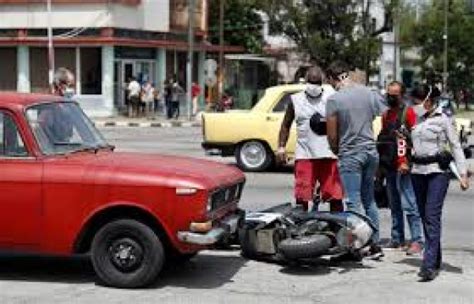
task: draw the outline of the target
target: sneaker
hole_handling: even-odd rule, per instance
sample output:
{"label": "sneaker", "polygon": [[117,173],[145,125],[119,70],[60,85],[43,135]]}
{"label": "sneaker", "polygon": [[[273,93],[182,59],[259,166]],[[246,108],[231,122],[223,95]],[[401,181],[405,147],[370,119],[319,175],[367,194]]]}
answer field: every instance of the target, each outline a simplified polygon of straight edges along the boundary
{"label": "sneaker", "polygon": [[386,249],[393,250],[397,250],[402,248],[400,243],[392,241],[391,241],[383,247]]}
{"label": "sneaker", "polygon": [[380,258],[384,257],[384,254],[382,248],[378,245],[371,245],[369,250],[368,253],[368,257],[375,260],[379,260]]}
{"label": "sneaker", "polygon": [[410,248],[411,244],[412,243],[406,242],[401,246],[401,250],[406,252],[406,251]]}
{"label": "sneaker", "polygon": [[440,271],[435,270],[421,269],[418,275],[421,279],[420,281],[423,282],[427,282],[432,281],[438,276],[439,272]]}
{"label": "sneaker", "polygon": [[407,255],[420,255],[422,251],[422,247],[420,243],[416,242],[412,242],[410,246],[406,252]]}

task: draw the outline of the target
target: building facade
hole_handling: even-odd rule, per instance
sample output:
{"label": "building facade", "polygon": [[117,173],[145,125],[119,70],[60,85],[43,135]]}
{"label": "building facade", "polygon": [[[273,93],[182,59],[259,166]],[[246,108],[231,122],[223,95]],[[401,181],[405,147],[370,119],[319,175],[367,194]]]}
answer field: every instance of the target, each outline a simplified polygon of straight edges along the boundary
{"label": "building facade", "polygon": [[[175,76],[184,88],[186,80],[186,69],[188,45],[187,29],[188,25],[188,8],[186,0],[52,0],[52,8],[51,19],[48,18],[46,0],[0,0],[0,66],[2,70],[0,77],[0,90],[27,92],[45,92],[49,91],[48,80],[48,50],[47,30],[49,21],[53,29],[54,67],[66,67],[73,71],[76,76],[76,84],[77,99],[90,116],[112,116],[124,108],[126,95],[125,90],[129,78],[133,76],[142,81],[151,80],[159,89],[167,78]],[[204,86],[204,63],[207,56],[220,48],[206,42],[207,30],[207,0],[196,0],[196,7],[194,13],[195,37],[193,80]],[[241,52],[241,48],[225,47],[224,52]]]}

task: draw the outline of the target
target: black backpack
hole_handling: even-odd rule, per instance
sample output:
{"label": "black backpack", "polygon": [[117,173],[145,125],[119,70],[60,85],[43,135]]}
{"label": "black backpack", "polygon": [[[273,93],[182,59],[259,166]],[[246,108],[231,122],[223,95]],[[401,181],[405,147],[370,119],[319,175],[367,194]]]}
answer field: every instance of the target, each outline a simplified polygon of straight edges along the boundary
{"label": "black backpack", "polygon": [[[397,121],[382,129],[377,138],[377,151],[378,151],[380,160],[379,161],[382,168],[389,170],[395,169],[395,166],[398,155],[398,140],[395,131],[399,130],[403,123],[406,127],[406,119],[407,111],[408,107],[404,107],[402,111],[400,111],[398,116]],[[384,120],[385,120],[387,113],[386,111],[383,115]]]}

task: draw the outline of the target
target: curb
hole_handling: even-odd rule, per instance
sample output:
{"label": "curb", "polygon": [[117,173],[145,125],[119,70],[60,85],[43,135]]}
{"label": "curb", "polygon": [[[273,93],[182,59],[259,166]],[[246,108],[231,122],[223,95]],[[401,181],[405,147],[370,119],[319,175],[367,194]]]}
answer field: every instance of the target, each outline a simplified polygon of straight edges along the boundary
{"label": "curb", "polygon": [[119,127],[142,128],[162,128],[183,127],[187,128],[192,127],[201,127],[201,122],[181,122],[177,121],[167,122],[138,122],[116,121],[95,121],[94,124],[97,127],[105,128],[112,127]]}

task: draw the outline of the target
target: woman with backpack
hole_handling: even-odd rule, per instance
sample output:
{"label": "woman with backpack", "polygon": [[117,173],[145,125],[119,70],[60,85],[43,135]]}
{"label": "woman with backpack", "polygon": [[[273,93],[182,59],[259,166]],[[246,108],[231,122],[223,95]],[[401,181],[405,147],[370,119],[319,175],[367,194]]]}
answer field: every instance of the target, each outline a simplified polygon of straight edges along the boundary
{"label": "woman with backpack", "polygon": [[[462,190],[468,190],[469,184],[466,160],[462,150],[453,120],[448,117],[438,105],[438,99],[441,95],[439,90],[435,87],[424,85],[416,89],[423,92],[424,100],[415,107],[418,121],[412,132],[413,152],[413,166],[411,170],[414,188],[420,214],[422,219],[425,235],[425,248],[422,266],[418,274],[422,281],[430,281],[436,278],[440,270],[442,262],[441,241],[441,221],[442,211],[450,180],[448,169],[451,167],[458,170],[460,174],[460,186]],[[455,167],[452,167],[451,161],[454,161]]]}

